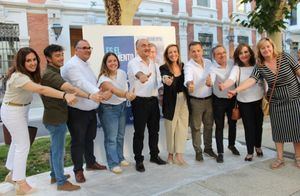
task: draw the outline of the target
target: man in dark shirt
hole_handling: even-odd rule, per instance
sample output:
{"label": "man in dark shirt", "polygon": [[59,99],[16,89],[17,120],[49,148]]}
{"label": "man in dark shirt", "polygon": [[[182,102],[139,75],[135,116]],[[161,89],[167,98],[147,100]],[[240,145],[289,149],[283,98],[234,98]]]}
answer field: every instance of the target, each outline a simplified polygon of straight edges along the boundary
{"label": "man in dark shirt", "polygon": [[[64,155],[65,137],[67,129],[66,124],[68,116],[67,104],[64,100],[42,96],[42,100],[44,105],[44,109],[43,122],[45,126],[48,130],[50,134],[51,143],[50,152],[51,180],[51,184],[57,182],[57,190],[72,191],[80,189],[80,186],[74,185],[67,180],[71,175],[64,175]],[[64,57],[63,48],[58,45],[50,45],[44,49],[44,54],[47,60],[47,68],[42,78],[42,85],[48,86],[53,88],[67,92],[76,93],[76,95],[93,100],[99,102],[101,101],[101,95],[97,93],[91,95],[84,92],[79,89],[74,87],[69,83],[64,81],[60,74],[60,67],[63,67]]]}

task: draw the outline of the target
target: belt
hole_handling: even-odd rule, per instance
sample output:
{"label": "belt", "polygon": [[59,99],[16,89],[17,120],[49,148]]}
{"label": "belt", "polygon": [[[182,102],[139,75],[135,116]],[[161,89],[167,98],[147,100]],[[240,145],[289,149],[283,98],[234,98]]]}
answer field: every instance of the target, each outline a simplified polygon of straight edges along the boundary
{"label": "belt", "polygon": [[16,106],[21,107],[26,106],[30,104],[30,102],[26,104],[22,104],[10,102],[5,102],[4,104],[12,106]]}
{"label": "belt", "polygon": [[202,98],[198,97],[191,96],[189,97],[194,99],[201,100],[206,100],[211,98],[213,96],[210,96]]}

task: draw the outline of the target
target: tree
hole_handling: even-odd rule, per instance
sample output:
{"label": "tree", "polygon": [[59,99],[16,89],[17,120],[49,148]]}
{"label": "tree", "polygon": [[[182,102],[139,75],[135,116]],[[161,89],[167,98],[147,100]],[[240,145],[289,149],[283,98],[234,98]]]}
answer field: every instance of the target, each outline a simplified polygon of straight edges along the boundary
{"label": "tree", "polygon": [[266,32],[271,39],[273,39],[277,46],[281,51],[282,47],[282,40],[281,33],[282,29],[286,29],[287,22],[284,20],[291,17],[291,10],[295,8],[299,0],[242,0],[241,3],[255,3],[255,8],[247,16],[248,20],[244,20],[236,19],[236,21],[245,27],[253,28],[253,27],[257,29],[259,33]]}
{"label": "tree", "polygon": [[107,17],[107,24],[110,25],[132,25],[133,23],[133,18],[142,0],[104,0],[105,5],[105,9]]}

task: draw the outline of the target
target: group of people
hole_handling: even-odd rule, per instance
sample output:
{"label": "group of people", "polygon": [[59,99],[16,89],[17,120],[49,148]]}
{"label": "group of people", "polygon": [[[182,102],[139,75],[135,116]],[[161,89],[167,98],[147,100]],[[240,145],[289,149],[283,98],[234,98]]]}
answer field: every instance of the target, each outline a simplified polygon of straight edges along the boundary
{"label": "group of people", "polygon": [[[126,121],[126,100],[131,101],[134,131],[133,142],[133,149],[136,171],[145,172],[143,150],[144,133],[147,125],[149,136],[150,161],[159,165],[172,164],[187,165],[184,155],[189,125],[192,132],[192,139],[196,161],[203,161],[203,152],[216,159],[217,164],[224,162],[223,129],[226,115],[229,129],[228,148],[234,155],[241,155],[235,146],[236,132],[236,121],[231,118],[233,106],[239,106],[244,127],[247,150],[245,161],[252,161],[255,151],[258,157],[264,156],[261,148],[263,116],[261,106],[262,98],[266,94],[270,101],[270,114],[272,134],[277,150],[277,157],[271,166],[272,170],[284,166],[283,151],[283,142],[293,142],[295,149],[295,164],[300,169],[300,85],[297,79],[300,75],[300,65],[287,53],[279,53],[271,39],[263,38],[257,43],[256,58],[251,48],[246,44],[239,44],[234,53],[234,63],[229,62],[225,47],[219,44],[212,49],[213,62],[203,57],[203,48],[200,42],[191,42],[188,47],[190,60],[185,64],[181,61],[179,47],[175,44],[167,45],[163,55],[165,63],[161,66],[151,59],[153,45],[146,39],[136,40],[136,56],[128,62],[127,73],[120,69],[120,63],[116,54],[109,52],[104,55],[98,79],[94,74],[88,62],[92,52],[92,48],[87,40],[79,40],[75,45],[75,55],[64,65],[64,51],[61,46],[52,44],[44,49],[47,65],[46,71],[41,76],[39,55],[32,49],[27,47],[18,51],[15,64],[9,71],[7,86],[1,109],[1,117],[12,137],[12,141],[7,158],[6,166],[10,171],[4,180],[15,185],[17,194],[26,194],[36,191],[26,181],[26,163],[30,145],[28,133],[28,112],[33,93],[41,93],[44,106],[43,122],[50,134],[51,145],[50,149],[51,183],[57,183],[57,190],[72,191],[81,187],[68,181],[69,175],[64,173],[64,147],[67,127],[71,136],[71,155],[76,182],[81,183],[85,182],[83,163],[86,162],[86,170],[105,170],[107,166],[97,163],[94,153],[94,142],[97,126],[97,114],[101,122],[104,133],[104,144],[109,170],[117,174],[122,173],[123,168],[129,165],[123,154],[123,149]],[[166,161],[160,158],[158,148],[160,115],[159,100],[161,100],[166,136],[168,156]],[[213,123],[216,127],[215,134],[217,154],[212,150]],[[203,123],[204,150],[202,151],[201,127]],[[15,119],[19,120],[16,125]]]}

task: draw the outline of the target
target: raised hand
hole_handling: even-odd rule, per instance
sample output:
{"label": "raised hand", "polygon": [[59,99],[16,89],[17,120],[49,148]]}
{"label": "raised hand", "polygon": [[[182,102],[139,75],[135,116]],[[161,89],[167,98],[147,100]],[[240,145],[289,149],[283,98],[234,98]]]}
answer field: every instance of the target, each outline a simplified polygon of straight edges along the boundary
{"label": "raised hand", "polygon": [[126,92],[125,96],[127,100],[131,101],[135,99],[136,98],[135,89],[134,88],[130,91]]}
{"label": "raised hand", "polygon": [[211,87],[212,86],[212,82],[210,74],[209,74],[206,79],[206,83],[205,81],[206,86]]}
{"label": "raised hand", "polygon": [[221,81],[218,85],[220,91],[221,91],[225,90],[225,86],[223,82],[222,84]]}
{"label": "raised hand", "polygon": [[228,98],[232,98],[233,97],[237,94],[237,91],[235,90],[229,90],[227,94]]}
{"label": "raised hand", "polygon": [[193,93],[194,91],[194,87],[195,89],[194,84],[194,82],[193,81],[189,81],[187,84],[188,90],[189,93]]}
{"label": "raised hand", "polygon": [[65,97],[66,102],[70,105],[72,105],[76,104],[78,100],[77,101],[76,94],[77,93],[71,93],[73,94],[69,93],[66,93],[64,99]]}
{"label": "raised hand", "polygon": [[161,78],[163,78],[163,83],[164,83],[168,86],[169,86],[173,83],[174,77],[172,76],[165,75]]}

